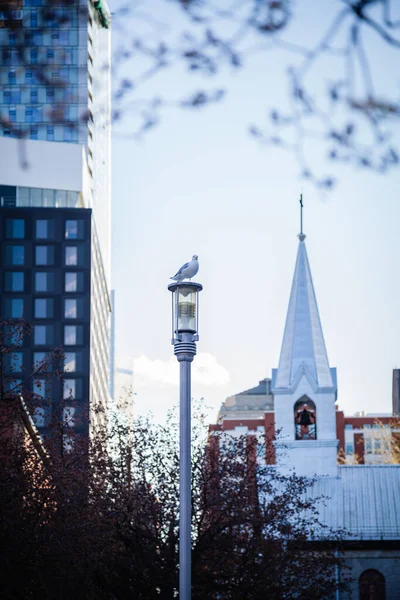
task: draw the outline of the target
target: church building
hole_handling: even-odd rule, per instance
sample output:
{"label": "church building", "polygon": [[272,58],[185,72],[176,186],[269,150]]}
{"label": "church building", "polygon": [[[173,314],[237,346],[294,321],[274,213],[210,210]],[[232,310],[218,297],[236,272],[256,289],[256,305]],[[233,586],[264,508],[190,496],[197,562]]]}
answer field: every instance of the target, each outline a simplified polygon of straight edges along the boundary
{"label": "church building", "polygon": [[[347,418],[337,405],[337,372],[329,363],[305,242],[305,235],[300,233],[299,243],[278,368],[272,370],[272,377],[261,381],[256,387],[226,399],[221,407],[217,424],[210,426],[210,432],[217,431],[239,436],[245,434],[264,440],[273,448],[276,468],[288,473],[293,469],[298,475],[319,476],[313,487],[313,494],[330,498],[319,507],[320,521],[333,529],[346,529],[345,554],[351,577],[351,595],[337,596],[351,600],[385,600],[400,599],[400,464],[392,464],[392,441],[398,441],[399,431],[393,427],[393,417],[389,415],[359,415]],[[275,431],[280,431],[278,438],[274,439]]]}

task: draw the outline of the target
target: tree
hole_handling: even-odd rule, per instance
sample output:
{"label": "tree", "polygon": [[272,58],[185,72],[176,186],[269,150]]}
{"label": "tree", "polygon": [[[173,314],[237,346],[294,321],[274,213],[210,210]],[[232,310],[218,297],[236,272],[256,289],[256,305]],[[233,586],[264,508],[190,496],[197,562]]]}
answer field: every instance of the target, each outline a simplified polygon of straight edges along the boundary
{"label": "tree", "polygon": [[[113,119],[117,126],[128,112],[138,116],[137,129],[126,134],[138,138],[157,124],[165,110],[171,106],[199,109],[212,102],[222,100],[226,91],[222,85],[210,90],[203,77],[221,77],[227,70],[241,70],[256,52],[288,56],[287,69],[288,87],[287,102],[268,106],[269,118],[266,124],[250,124],[249,131],[259,142],[288,150],[296,156],[301,176],[328,190],[335,185],[339,163],[384,173],[399,166],[398,124],[400,109],[396,85],[391,91],[379,76],[380,64],[376,66],[372,55],[381,50],[388,64],[396,64],[400,47],[400,19],[395,2],[388,0],[330,0],[325,7],[330,19],[318,38],[308,46],[297,43],[296,24],[300,19],[309,30],[315,17],[315,5],[282,0],[254,0],[214,2],[207,0],[153,0],[145,6],[127,2],[117,7],[113,15],[115,33],[119,40],[114,58],[115,90],[113,97]],[[22,28],[21,0],[2,0],[3,27],[12,35],[12,47],[2,46],[3,65],[16,65],[17,70],[32,69],[40,84],[55,97],[68,86],[62,77],[54,78],[50,73],[54,59],[42,54],[33,66],[27,48],[36,44],[30,31]],[[64,29],[87,17],[87,8],[73,0],[47,0],[38,9],[38,35],[56,27]],[[146,83],[172,67],[183,68],[190,74],[189,88],[195,76],[196,91],[188,92],[181,98],[167,98],[163,94],[146,92]],[[54,102],[47,117],[50,124],[65,123],[72,128],[80,125],[66,118],[66,109],[73,97]],[[310,150],[314,146],[329,162],[327,174],[321,174],[322,166],[310,164]],[[8,114],[2,113],[1,122],[13,135],[23,138],[28,131],[16,128]],[[171,16],[167,25],[159,14],[166,14],[166,8]],[[79,116],[84,125],[90,115],[86,111]],[[103,26],[108,26],[106,16],[98,14]]]}
{"label": "tree", "polygon": [[[1,486],[0,537],[3,594],[15,598],[64,598],[79,597],[102,599],[133,597],[140,599],[172,598],[177,595],[178,582],[179,496],[179,453],[177,420],[171,413],[165,425],[154,425],[149,418],[138,418],[133,424],[114,419],[93,429],[90,438],[79,436],[79,427],[71,426],[62,412],[55,415],[44,439],[31,435],[28,445],[10,424],[0,429],[0,482]],[[270,598],[322,598],[336,586],[335,567],[340,565],[340,532],[329,532],[318,522],[317,503],[307,492],[312,482],[294,475],[282,476],[257,455],[257,446],[252,438],[207,438],[201,404],[194,414],[192,479],[193,491],[193,598],[262,598],[267,592]],[[26,398],[22,405],[30,422],[29,387],[19,387],[19,397]],[[1,402],[10,405],[17,395],[6,393]],[[8,341],[1,346],[2,356],[10,353]],[[43,445],[45,452],[38,452],[38,443]]]}

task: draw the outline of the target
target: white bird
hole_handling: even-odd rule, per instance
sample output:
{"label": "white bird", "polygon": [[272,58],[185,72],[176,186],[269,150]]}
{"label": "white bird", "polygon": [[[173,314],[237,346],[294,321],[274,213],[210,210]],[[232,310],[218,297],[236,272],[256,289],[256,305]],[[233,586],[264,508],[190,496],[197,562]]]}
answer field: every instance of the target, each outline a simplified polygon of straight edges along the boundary
{"label": "white bird", "polygon": [[193,255],[192,260],[189,262],[184,264],[171,279],[180,282],[185,279],[191,279],[196,275],[199,269],[198,255]]}

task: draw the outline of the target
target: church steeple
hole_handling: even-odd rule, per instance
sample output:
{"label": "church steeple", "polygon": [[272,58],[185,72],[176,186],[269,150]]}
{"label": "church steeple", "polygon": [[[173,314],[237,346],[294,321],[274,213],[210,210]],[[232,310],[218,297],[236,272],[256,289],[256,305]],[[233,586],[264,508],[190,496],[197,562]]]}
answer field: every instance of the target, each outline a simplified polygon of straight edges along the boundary
{"label": "church steeple", "polygon": [[332,388],[334,384],[326,350],[316,298],[305,243],[305,234],[301,232],[299,236],[299,244],[283,339],[279,364],[274,384],[274,389],[292,389],[303,373],[313,382],[313,386],[317,389],[326,388]]}
{"label": "church steeple", "polygon": [[330,368],[305,243],[305,235],[302,229],[302,211],[301,213],[301,229],[295,269],[289,303],[278,369],[273,369],[272,378],[272,390],[274,397],[275,426],[283,438],[275,443],[277,462],[282,468],[294,468],[297,474],[337,476],[337,455],[338,441],[336,437],[336,369]]}

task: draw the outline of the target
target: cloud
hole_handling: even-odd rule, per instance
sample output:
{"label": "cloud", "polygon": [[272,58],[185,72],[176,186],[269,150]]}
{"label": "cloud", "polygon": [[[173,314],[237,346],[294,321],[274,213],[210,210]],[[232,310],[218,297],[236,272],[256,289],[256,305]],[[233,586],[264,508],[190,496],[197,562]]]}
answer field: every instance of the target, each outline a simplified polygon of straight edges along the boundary
{"label": "cloud", "polygon": [[[135,386],[145,386],[152,382],[163,383],[174,385],[179,385],[179,365],[175,357],[171,357],[168,361],[163,361],[158,359],[152,360],[143,355],[134,360],[133,370],[134,372]],[[192,382],[207,386],[224,385],[230,381],[230,376],[227,370],[223,366],[219,364],[214,356],[208,353],[199,353],[195,358],[192,364]]]}

